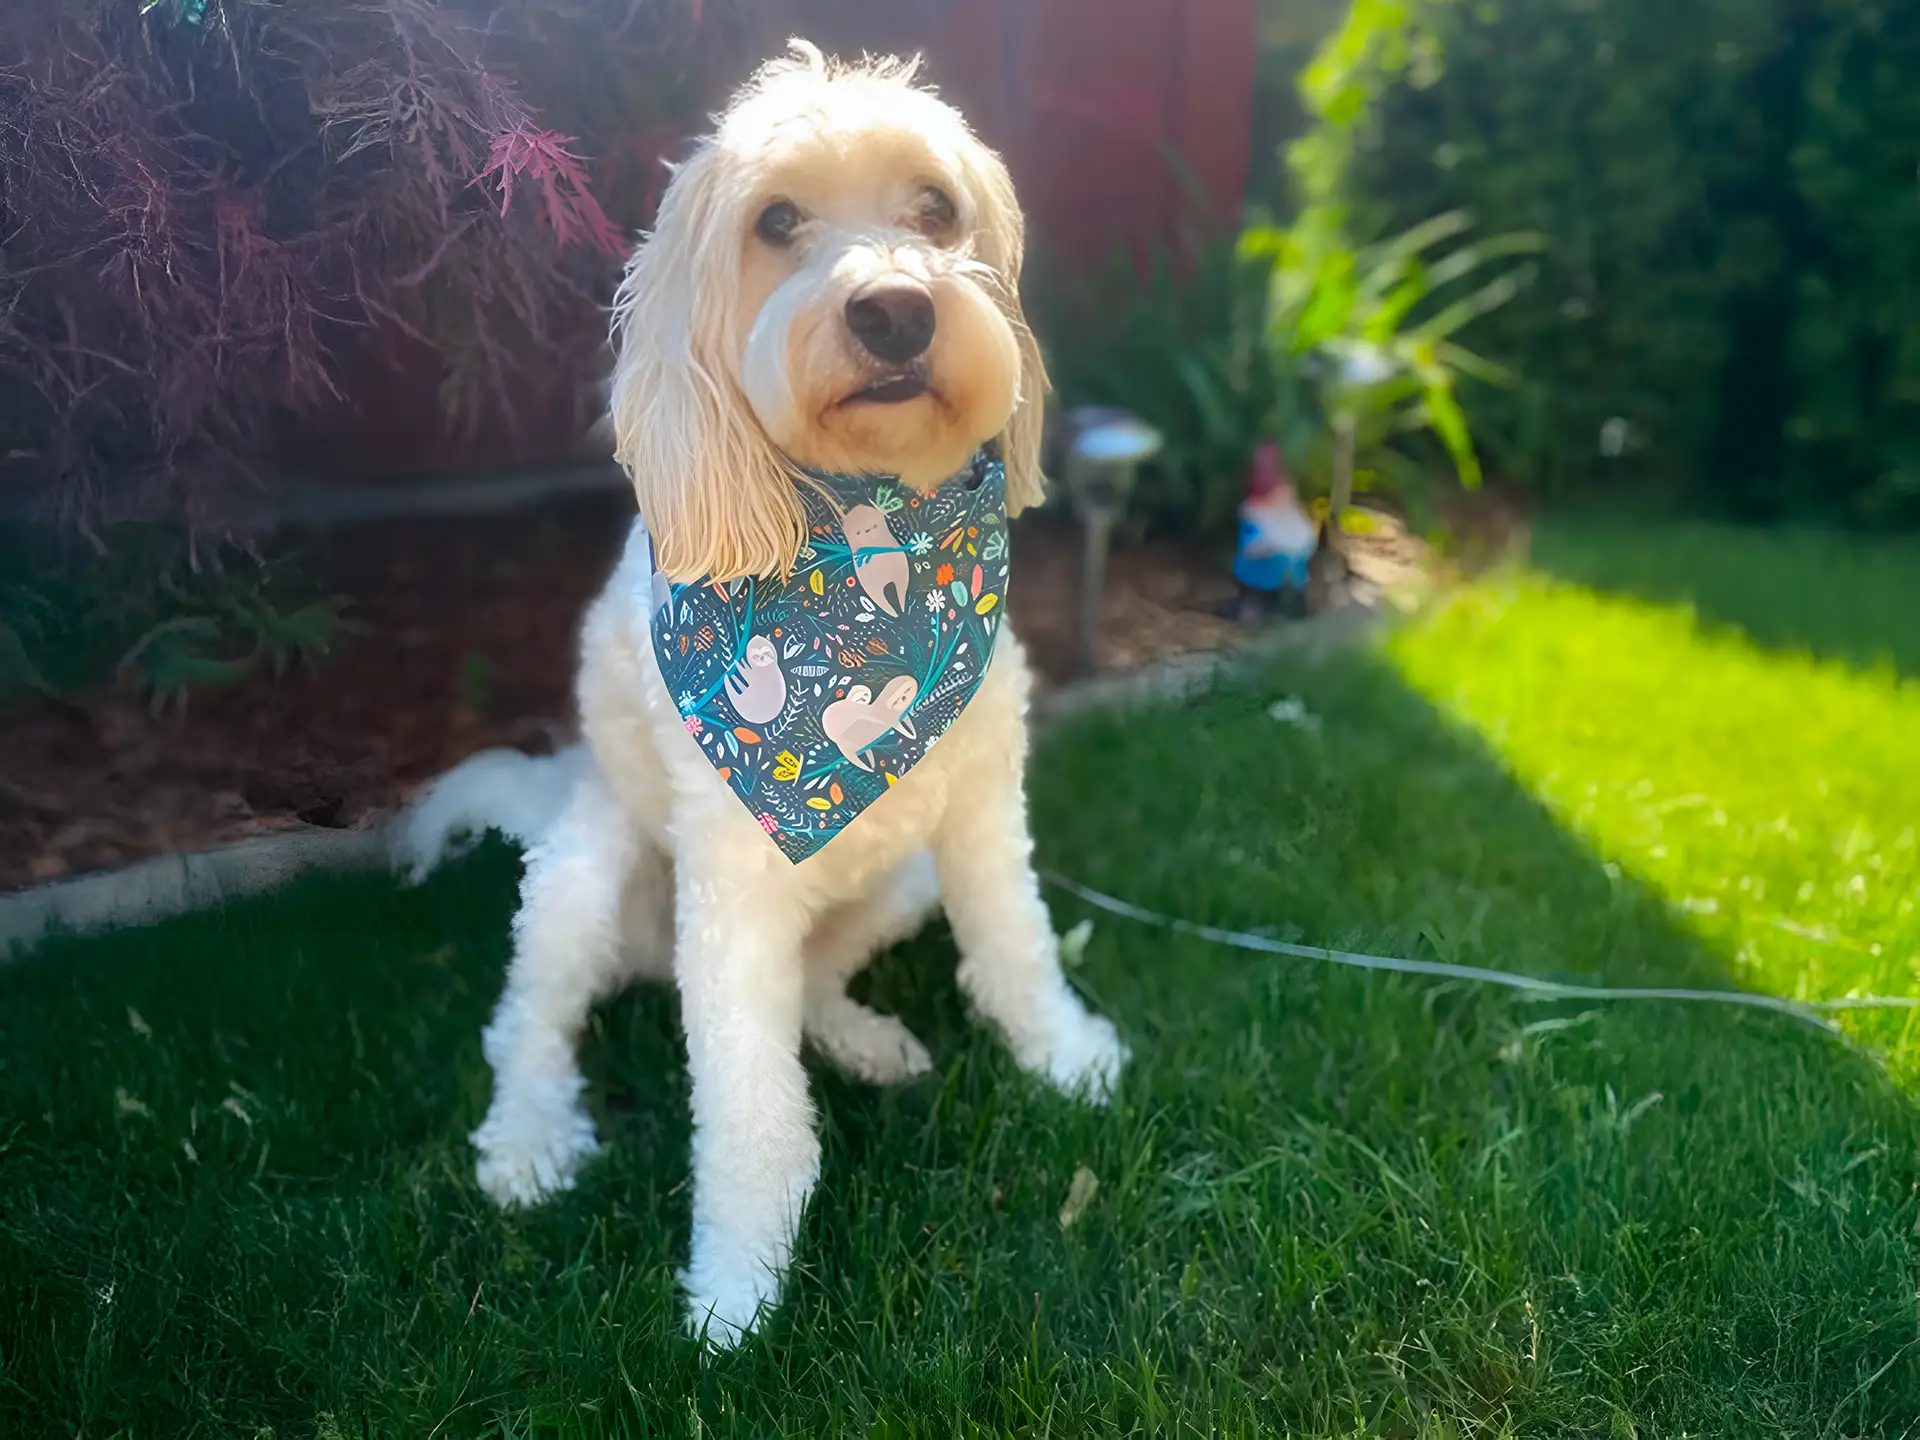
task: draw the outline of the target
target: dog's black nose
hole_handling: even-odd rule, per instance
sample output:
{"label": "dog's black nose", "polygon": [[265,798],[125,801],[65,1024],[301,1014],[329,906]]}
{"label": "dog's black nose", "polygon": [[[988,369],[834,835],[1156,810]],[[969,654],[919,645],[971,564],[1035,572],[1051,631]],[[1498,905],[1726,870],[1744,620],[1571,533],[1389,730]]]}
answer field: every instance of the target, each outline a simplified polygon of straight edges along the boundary
{"label": "dog's black nose", "polygon": [[887,364],[903,364],[920,356],[929,348],[935,329],[935,309],[931,295],[923,284],[903,276],[894,276],[872,282],[853,295],[846,305],[846,324],[853,335],[870,354]]}

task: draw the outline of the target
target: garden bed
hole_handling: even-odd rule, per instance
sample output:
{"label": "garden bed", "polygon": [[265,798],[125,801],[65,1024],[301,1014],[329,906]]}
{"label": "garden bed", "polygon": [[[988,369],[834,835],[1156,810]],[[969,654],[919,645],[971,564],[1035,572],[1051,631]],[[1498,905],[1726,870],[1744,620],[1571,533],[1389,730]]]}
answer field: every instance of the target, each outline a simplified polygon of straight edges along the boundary
{"label": "garden bed", "polygon": [[[228,689],[196,694],[184,714],[152,715],[140,695],[115,688],[28,706],[0,717],[0,801],[19,818],[0,828],[0,892],[160,854],[200,849],[298,825],[357,826],[405,799],[420,783],[478,749],[502,744],[542,752],[567,735],[578,619],[617,559],[632,508],[624,493],[582,495],[523,513],[456,518],[416,518],[339,528],[315,539],[317,567],[346,602],[345,626],[328,660],[280,680],[259,673]],[[1246,633],[1218,613],[1232,593],[1223,552],[1202,545],[1158,540],[1113,556],[1100,657],[1103,669],[1125,670],[1173,656],[1228,648]],[[1019,522],[1010,610],[1045,685],[1071,674],[1080,534],[1061,517],[1042,514]],[[1370,540],[1380,570],[1417,562],[1418,543],[1396,530]]]}

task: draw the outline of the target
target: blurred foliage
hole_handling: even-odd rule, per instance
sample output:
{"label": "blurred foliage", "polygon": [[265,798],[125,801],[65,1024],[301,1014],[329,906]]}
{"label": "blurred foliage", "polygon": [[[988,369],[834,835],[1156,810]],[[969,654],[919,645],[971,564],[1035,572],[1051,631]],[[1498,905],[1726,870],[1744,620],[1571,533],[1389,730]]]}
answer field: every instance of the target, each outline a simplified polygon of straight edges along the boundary
{"label": "blurred foliage", "polygon": [[277,677],[298,661],[310,661],[327,654],[340,624],[340,602],[316,594],[296,563],[286,558],[269,559],[228,546],[191,548],[178,527],[132,523],[108,532],[102,552],[79,554],[39,533],[11,528],[0,536],[0,703],[34,695],[64,695],[116,678],[143,690],[155,711],[184,707],[191,694],[232,683],[264,666]]}
{"label": "blurred foliage", "polygon": [[1525,0],[1355,0],[1349,26],[1370,13],[1380,32],[1343,55],[1363,76],[1329,84],[1318,59],[1302,83],[1360,122],[1295,153],[1297,179],[1344,205],[1358,234],[1381,233],[1444,210],[1466,207],[1487,228],[1536,230],[1550,239],[1540,283],[1485,323],[1483,342],[1517,369],[1521,384],[1484,404],[1486,448],[1502,473],[1548,492],[1626,482],[1753,519],[1817,514],[1866,524],[1920,521],[1920,131],[1920,7],[1902,0]]}
{"label": "blurred foliage", "polygon": [[1241,235],[1239,254],[1269,266],[1267,344],[1272,351],[1304,364],[1320,395],[1320,411],[1330,422],[1335,450],[1328,466],[1309,465],[1308,474],[1319,480],[1324,470],[1334,510],[1343,511],[1355,488],[1356,473],[1385,480],[1404,497],[1421,491],[1430,469],[1400,447],[1404,437],[1429,433],[1440,442],[1461,482],[1477,488],[1482,474],[1468,421],[1456,393],[1461,377],[1510,388],[1512,374],[1461,345],[1455,337],[1467,325],[1511,302],[1532,275],[1528,267],[1506,267],[1487,279],[1487,267],[1543,248],[1540,236],[1520,233],[1460,243],[1471,223],[1463,212],[1445,213],[1377,244],[1356,248],[1347,241],[1336,206],[1314,206],[1290,229],[1255,224]]}
{"label": "blurred foliage", "polygon": [[[1794,311],[1782,359],[1794,400],[1784,432],[1784,504],[1813,487],[1816,501],[1845,503],[1864,518],[1920,521],[1920,9],[1905,0],[1829,0],[1820,7],[1823,34],[1808,63],[1800,94],[1802,117],[1786,160],[1807,236],[1794,277]],[[1815,488],[1820,477],[1831,477],[1831,494]]]}
{"label": "blurred foliage", "polygon": [[1251,204],[1278,211],[1287,199],[1285,147],[1308,130],[1312,122],[1299,91],[1299,77],[1324,39],[1339,26],[1348,10],[1349,0],[1260,0],[1257,9],[1257,53],[1253,107],[1253,151],[1248,193]]}
{"label": "blurred foliage", "polygon": [[[1042,293],[1040,317],[1053,381],[1064,403],[1116,405],[1138,414],[1163,432],[1165,448],[1144,470],[1129,516],[1133,533],[1218,535],[1231,528],[1255,446],[1274,438],[1304,495],[1314,498],[1380,487],[1422,511],[1438,477],[1450,469],[1470,486],[1479,483],[1479,463],[1458,391],[1462,379],[1511,386],[1511,374],[1458,343],[1457,332],[1514,298],[1531,275],[1526,267],[1488,271],[1506,259],[1539,251],[1540,237],[1525,234],[1469,239],[1466,216],[1452,212],[1374,245],[1355,247],[1316,210],[1288,229],[1256,222],[1237,237],[1195,243],[1184,257],[1159,252],[1142,268],[1123,258],[1088,285]],[[1339,436],[1350,427],[1355,444],[1343,457]]]}
{"label": "blurred foliage", "polygon": [[1278,428],[1290,462],[1302,460],[1313,442],[1312,397],[1299,367],[1264,344],[1268,266],[1238,254],[1231,236],[1193,243],[1185,255],[1158,252],[1142,267],[1123,257],[1085,286],[1053,286],[1036,295],[1037,315],[1055,388],[1064,403],[1116,405],[1138,414],[1163,432],[1165,447],[1145,468],[1134,496],[1128,526],[1137,533],[1212,535],[1231,528],[1253,449]]}
{"label": "blurred foliage", "polygon": [[1361,147],[1376,140],[1377,106],[1403,80],[1417,91],[1431,87],[1442,76],[1441,52],[1433,17],[1458,0],[1351,0],[1343,22],[1320,43],[1298,79],[1298,90],[1312,128],[1286,147],[1286,160],[1293,179],[1302,223],[1326,231],[1350,227],[1351,172]]}
{"label": "blurred foliage", "polygon": [[274,470],[275,441],[293,421],[326,428],[348,401],[353,364],[398,335],[438,357],[448,425],[471,433],[487,415],[517,434],[547,390],[593,384],[599,356],[590,342],[632,231],[646,219],[664,175],[659,158],[712,95],[707,70],[739,70],[754,16],[742,0],[306,0],[240,4],[177,0],[51,0],[0,7],[0,479],[9,507],[84,534],[127,519],[167,518],[218,535]]}
{"label": "blurred foliage", "polygon": [[1372,143],[1379,105],[1398,85],[1431,86],[1443,72],[1428,13],[1456,0],[1342,0],[1293,8],[1267,5],[1260,13],[1264,68],[1287,63],[1297,109],[1276,121],[1292,138],[1283,149],[1295,213],[1285,226],[1256,219],[1237,240],[1192,241],[1180,256],[1157,255],[1143,268],[1126,260],[1042,312],[1050,365],[1064,403],[1118,404],[1161,429],[1167,447],[1144,474],[1132,515],[1135,530],[1215,535],[1232,524],[1254,446],[1275,438],[1303,494],[1343,505],[1354,489],[1387,488],[1417,513],[1426,511],[1437,477],[1450,468],[1470,487],[1480,479],[1480,461],[1460,381],[1513,388],[1513,375],[1458,343],[1457,332],[1510,302],[1535,275],[1532,265],[1486,273],[1495,262],[1542,251],[1545,240],[1528,230],[1469,240],[1470,216],[1450,209],[1370,244],[1388,214],[1377,206],[1355,213],[1349,191],[1359,155]]}

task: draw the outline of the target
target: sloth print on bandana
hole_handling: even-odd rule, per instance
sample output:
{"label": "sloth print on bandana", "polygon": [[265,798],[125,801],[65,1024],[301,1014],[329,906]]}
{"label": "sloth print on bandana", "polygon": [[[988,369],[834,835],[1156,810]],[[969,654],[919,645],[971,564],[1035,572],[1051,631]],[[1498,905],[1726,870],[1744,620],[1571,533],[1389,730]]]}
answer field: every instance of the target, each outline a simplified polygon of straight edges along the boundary
{"label": "sloth print on bandana", "polygon": [[963,471],[926,496],[894,480],[814,474],[800,487],[810,532],[789,581],[759,577],[669,585],[656,575],[651,633],[660,669],[694,742],[778,847],[796,864],[819,850],[924,756],[976,693],[1004,610],[1009,562],[1002,463],[985,449]]}

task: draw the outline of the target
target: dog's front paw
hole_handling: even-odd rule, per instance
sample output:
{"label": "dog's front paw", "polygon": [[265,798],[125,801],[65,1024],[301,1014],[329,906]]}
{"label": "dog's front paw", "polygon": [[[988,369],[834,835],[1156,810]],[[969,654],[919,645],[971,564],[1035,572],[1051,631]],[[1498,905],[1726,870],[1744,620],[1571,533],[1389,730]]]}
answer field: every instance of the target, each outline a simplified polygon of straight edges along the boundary
{"label": "dog's front paw", "polygon": [[538,1112],[495,1104],[484,1122],[470,1137],[478,1152],[476,1179],[483,1191],[501,1208],[534,1205],[572,1187],[582,1164],[600,1149],[591,1118],[576,1103],[556,1112]]}
{"label": "dog's front paw", "polygon": [[779,1276],[762,1264],[721,1265],[709,1261],[692,1264],[680,1277],[687,1296],[687,1326],[692,1335],[712,1351],[734,1350],[749,1336],[778,1299]]}
{"label": "dog's front paw", "polygon": [[1055,1026],[1050,1047],[1034,1066],[1055,1087],[1071,1097],[1090,1104],[1103,1105],[1111,1098],[1121,1073],[1131,1056],[1110,1020],[1083,1010]]}

